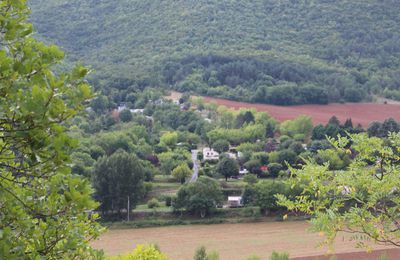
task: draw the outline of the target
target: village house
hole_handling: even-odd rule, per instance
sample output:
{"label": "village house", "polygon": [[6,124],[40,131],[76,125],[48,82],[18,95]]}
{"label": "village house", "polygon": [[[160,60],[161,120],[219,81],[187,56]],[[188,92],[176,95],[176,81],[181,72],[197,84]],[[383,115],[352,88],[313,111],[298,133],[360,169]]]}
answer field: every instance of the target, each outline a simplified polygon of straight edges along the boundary
{"label": "village house", "polygon": [[206,147],[206,148],[203,149],[203,160],[206,161],[215,160],[219,160],[219,153],[215,151],[214,150],[214,149]]}
{"label": "village house", "polygon": [[238,207],[242,207],[244,206],[242,201],[242,197],[240,196],[228,196],[228,207],[233,208]]}

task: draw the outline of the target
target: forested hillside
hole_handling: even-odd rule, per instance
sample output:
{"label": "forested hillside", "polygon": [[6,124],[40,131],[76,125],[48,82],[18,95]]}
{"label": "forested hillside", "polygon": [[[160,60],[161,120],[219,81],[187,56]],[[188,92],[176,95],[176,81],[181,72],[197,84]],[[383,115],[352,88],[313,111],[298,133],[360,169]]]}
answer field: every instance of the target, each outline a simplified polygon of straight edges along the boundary
{"label": "forested hillside", "polygon": [[130,92],[149,86],[158,86],[245,101],[281,104],[325,103],[330,102],[367,100],[373,93],[400,100],[400,1],[394,0],[216,0],[68,0],[30,0],[33,18],[39,37],[62,46],[69,55],[68,59],[92,66],[96,71],[92,79],[94,86],[103,89],[103,94],[110,98],[110,104],[124,101]]}

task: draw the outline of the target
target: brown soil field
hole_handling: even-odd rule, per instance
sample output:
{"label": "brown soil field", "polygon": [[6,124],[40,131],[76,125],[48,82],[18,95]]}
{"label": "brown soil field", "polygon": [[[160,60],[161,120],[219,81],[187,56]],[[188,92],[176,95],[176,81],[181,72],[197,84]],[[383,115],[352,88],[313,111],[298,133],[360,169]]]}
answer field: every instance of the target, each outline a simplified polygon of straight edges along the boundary
{"label": "brown soil field", "polygon": [[374,121],[382,121],[391,117],[400,122],[400,104],[358,103],[350,103],[340,104],[336,103],[325,105],[308,105],[286,106],[281,106],[262,104],[256,104],[241,102],[209,97],[204,97],[205,102],[214,102],[220,105],[236,109],[245,108],[254,108],[258,111],[268,112],[273,117],[279,121],[283,121],[293,119],[301,115],[308,115],[312,117],[314,124],[326,124],[330,118],[334,115],[343,123],[347,118],[351,118],[354,126],[359,123],[364,127],[368,127],[369,124]]}
{"label": "brown soil field", "polygon": [[[137,229],[110,230],[93,243],[94,247],[105,251],[106,255],[117,255],[131,251],[138,244],[157,244],[164,253],[171,259],[192,259],[196,249],[203,244],[209,251],[216,250],[219,254],[221,260],[244,260],[253,254],[267,260],[273,251],[284,251],[289,252],[292,258],[307,259],[325,259],[328,249],[316,247],[322,240],[322,236],[307,231],[309,224],[305,222],[299,221],[297,222],[276,222],[233,224],[177,226]],[[363,251],[362,249],[356,250],[354,242],[350,242],[347,236],[338,236],[334,246],[335,252],[339,254],[336,259],[376,259],[383,251],[374,254],[358,253]],[[400,259],[400,251],[387,250],[388,259]],[[390,249],[384,246],[374,246],[375,250]]]}

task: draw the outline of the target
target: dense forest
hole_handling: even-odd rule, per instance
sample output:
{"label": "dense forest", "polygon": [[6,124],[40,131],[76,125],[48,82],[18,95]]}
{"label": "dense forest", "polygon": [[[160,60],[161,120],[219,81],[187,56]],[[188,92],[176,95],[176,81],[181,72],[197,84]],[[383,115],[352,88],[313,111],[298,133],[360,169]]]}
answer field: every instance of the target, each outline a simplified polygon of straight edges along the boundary
{"label": "dense forest", "polygon": [[240,1],[236,0],[155,0],[151,1],[127,0],[114,1],[100,0],[31,0],[32,20],[37,30],[37,37],[63,47],[68,54],[68,61],[79,61],[95,70],[91,79],[92,84],[109,98],[109,107],[128,99],[129,94],[149,86],[168,88],[208,95],[246,101],[287,105],[308,103],[353,102],[371,99],[375,95],[400,100],[400,48],[398,44],[400,40],[399,14],[400,2],[395,0],[283,0],[279,1],[267,0]]}

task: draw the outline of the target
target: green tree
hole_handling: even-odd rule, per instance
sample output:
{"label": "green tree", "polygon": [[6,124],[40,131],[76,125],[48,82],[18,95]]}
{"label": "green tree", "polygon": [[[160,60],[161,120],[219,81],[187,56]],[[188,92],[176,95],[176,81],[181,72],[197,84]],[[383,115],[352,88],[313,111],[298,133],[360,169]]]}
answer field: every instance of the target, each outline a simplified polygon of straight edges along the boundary
{"label": "green tree", "polygon": [[132,121],[133,118],[132,113],[129,109],[125,109],[120,112],[119,117],[122,122],[128,122]]}
{"label": "green tree", "polygon": [[352,120],[351,118],[348,118],[343,125],[344,128],[347,129],[353,129],[353,125]]}
{"label": "green tree", "polygon": [[91,106],[94,111],[98,113],[104,112],[108,107],[109,106],[109,102],[107,97],[103,95],[99,95],[91,101]]}
{"label": "green tree", "polygon": [[296,161],[297,157],[296,153],[291,150],[287,149],[284,149],[278,153],[278,161],[276,161],[286,167],[287,164],[292,165],[294,165]]}
{"label": "green tree", "polygon": [[246,174],[243,179],[243,181],[247,183],[249,185],[253,185],[257,183],[258,181],[258,180],[257,176],[256,176],[252,174]]}
{"label": "green tree", "polygon": [[315,126],[312,131],[312,139],[315,140],[322,140],[326,138],[325,135],[326,135],[325,128],[322,124],[318,124],[320,125]]}
{"label": "green tree", "polygon": [[400,129],[400,127],[398,123],[393,118],[389,118],[385,120],[384,121],[382,124],[382,128],[383,136],[385,137],[387,136],[389,132],[398,132]]}
{"label": "green tree", "polygon": [[83,79],[89,70],[79,66],[68,72],[54,74],[51,69],[54,65],[60,63],[65,55],[55,46],[47,46],[32,38],[32,25],[27,22],[29,11],[25,0],[5,0],[0,2],[0,179],[0,203],[1,207],[0,220],[0,259],[52,259],[95,258],[96,251],[90,248],[89,241],[99,235],[99,226],[96,222],[97,216],[89,213],[98,206],[91,198],[92,191],[88,181],[82,177],[72,174],[68,164],[71,163],[69,155],[78,143],[66,134],[65,124],[83,108],[83,103],[92,97],[91,89]]}
{"label": "green tree", "polygon": [[279,176],[279,173],[282,169],[283,171],[283,166],[281,164],[277,163],[270,163],[268,166],[268,172],[270,177],[275,178]]}
{"label": "green tree", "polygon": [[280,128],[281,134],[286,135],[293,137],[297,134],[301,134],[304,135],[304,139],[308,139],[311,135],[312,134],[313,126],[311,117],[307,116],[300,116],[293,120],[284,121],[281,125]]}
{"label": "green tree", "polygon": [[264,180],[266,181],[261,181],[254,185],[254,203],[257,207],[258,205],[262,211],[267,213],[271,210],[273,210],[282,209],[283,207],[278,205],[277,202],[277,198],[276,200],[275,195],[283,192],[284,194],[286,188],[285,184],[281,181],[276,181]]}
{"label": "green tree", "polygon": [[369,136],[372,137],[383,137],[382,123],[378,122],[372,122],[369,126],[367,130]]}
{"label": "green tree", "polygon": [[400,200],[399,191],[400,183],[398,162],[400,158],[400,133],[390,134],[388,142],[376,137],[369,137],[365,133],[352,135],[348,138],[341,136],[338,140],[330,139],[331,142],[336,149],[345,153],[349,151],[347,147],[351,141],[356,156],[345,171],[330,171],[328,165],[318,165],[310,161],[301,169],[291,169],[293,178],[290,179],[288,184],[295,188],[301,186],[302,194],[293,198],[288,198],[282,195],[277,196],[280,205],[286,206],[289,210],[302,212],[312,216],[313,230],[325,234],[327,244],[331,244],[339,232],[347,232],[353,234],[352,239],[360,240],[358,246],[363,246],[367,238],[378,243],[400,246],[400,226],[398,221],[400,217]]}
{"label": "green tree", "polygon": [[329,169],[332,170],[339,170],[343,169],[349,165],[350,161],[350,160],[346,152],[331,149],[327,149],[325,150],[319,150],[317,153],[316,158],[316,162],[320,163],[321,164],[325,163],[329,163]]}
{"label": "green tree", "polygon": [[181,184],[184,184],[186,178],[191,176],[192,172],[189,168],[187,164],[185,163],[176,167],[172,172],[172,176],[179,181],[180,181]]}
{"label": "green tree", "polygon": [[122,150],[119,150],[109,157],[103,157],[99,159],[95,165],[92,175],[92,181],[93,185],[96,190],[95,196],[101,203],[100,208],[105,214],[109,211],[119,211],[122,209],[126,209],[127,206],[128,196],[131,208],[134,208],[139,200],[144,196],[145,192],[143,180],[144,180],[144,170],[140,162],[135,155],[132,155]]}
{"label": "green tree", "polygon": [[247,111],[239,113],[236,119],[236,127],[239,128],[246,124],[254,123],[255,119],[253,113],[250,111]]}
{"label": "green tree", "polygon": [[230,146],[229,142],[223,139],[220,139],[213,143],[212,148],[219,153],[227,152],[229,149],[229,144]]}
{"label": "green tree", "polygon": [[160,164],[160,169],[162,173],[166,175],[170,175],[175,168],[184,162],[185,162],[190,165],[191,161],[191,154],[185,150],[180,149],[176,149],[174,152],[168,151],[169,152],[164,152],[158,155],[159,160]]}
{"label": "green tree", "polygon": [[207,253],[207,251],[205,247],[204,246],[200,246],[196,251],[193,259],[196,260],[219,260],[219,254],[215,251],[210,252],[212,253]]}
{"label": "green tree", "polygon": [[174,201],[173,206],[175,211],[184,209],[191,213],[201,215],[199,216],[204,217],[215,209],[217,204],[219,204],[222,200],[222,194],[219,183],[215,180],[209,177],[201,176],[196,182],[190,183],[184,185],[180,188]]}
{"label": "green tree", "polygon": [[228,178],[233,176],[237,176],[239,173],[239,166],[236,160],[229,158],[225,157],[218,163],[216,169],[218,173],[225,177],[226,182]]}
{"label": "green tree", "polygon": [[252,159],[248,161],[244,164],[244,166],[247,170],[248,169],[249,172],[253,174],[260,175],[262,172],[260,166],[261,168],[262,164],[260,160],[254,159]]}
{"label": "green tree", "polygon": [[328,124],[330,124],[338,127],[340,126],[340,122],[338,118],[335,116],[333,116],[329,119]]}
{"label": "green tree", "polygon": [[178,139],[178,133],[176,132],[165,132],[160,138],[160,143],[164,144],[169,147],[172,148],[174,148],[176,146]]}

